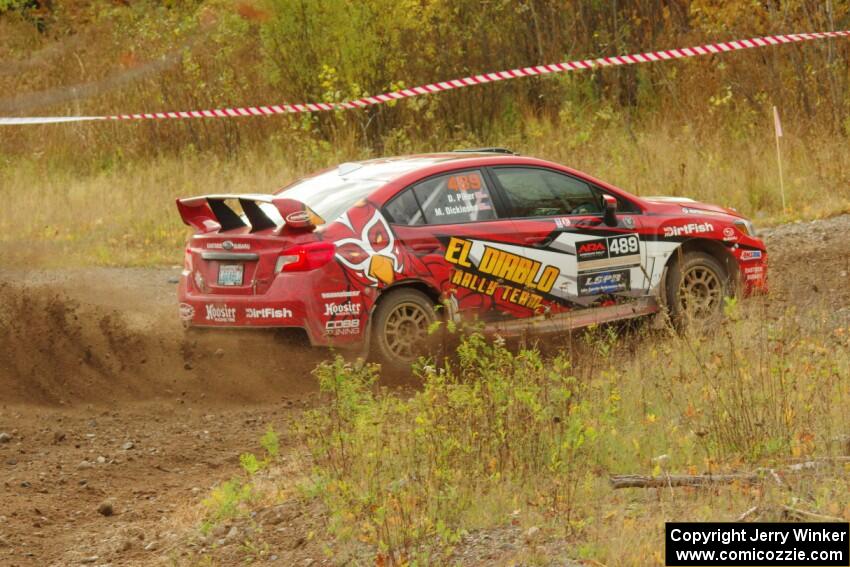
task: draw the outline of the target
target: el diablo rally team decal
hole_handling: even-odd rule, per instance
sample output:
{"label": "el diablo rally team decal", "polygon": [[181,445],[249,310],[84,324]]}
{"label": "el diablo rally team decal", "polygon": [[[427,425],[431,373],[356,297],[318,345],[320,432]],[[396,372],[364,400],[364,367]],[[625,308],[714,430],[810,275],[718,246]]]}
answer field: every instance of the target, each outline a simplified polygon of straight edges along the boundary
{"label": "el diablo rally team decal", "polygon": [[[474,241],[451,237],[447,246],[445,256],[446,261],[459,267],[452,272],[451,280],[453,284],[491,296],[495,295],[504,301],[526,307],[535,308],[541,304],[543,297],[534,291],[545,293],[551,291],[560,273],[559,268],[549,265],[545,266],[534,260],[484,244],[482,254],[474,265],[471,256]],[[500,282],[514,285],[502,285],[500,290]]]}
{"label": "el diablo rally team decal", "polygon": [[517,305],[534,309],[547,299],[570,303],[581,298],[626,292],[632,289],[631,269],[640,266],[640,242],[637,234],[619,234],[613,236],[590,238],[581,235],[564,233],[558,236],[549,249],[533,248],[454,237],[450,237],[446,245],[445,260],[454,266],[450,280],[452,284]]}

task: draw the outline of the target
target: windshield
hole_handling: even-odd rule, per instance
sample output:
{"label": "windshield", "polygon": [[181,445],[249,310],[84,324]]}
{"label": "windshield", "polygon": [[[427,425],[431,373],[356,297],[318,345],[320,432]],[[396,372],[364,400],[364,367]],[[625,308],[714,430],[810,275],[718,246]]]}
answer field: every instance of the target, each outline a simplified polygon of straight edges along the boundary
{"label": "windshield", "polygon": [[358,201],[365,198],[374,190],[386,183],[386,181],[371,179],[356,178],[352,176],[344,177],[340,176],[339,171],[336,169],[322,174],[297,181],[276,195],[296,200],[305,204],[327,223],[335,220]]}

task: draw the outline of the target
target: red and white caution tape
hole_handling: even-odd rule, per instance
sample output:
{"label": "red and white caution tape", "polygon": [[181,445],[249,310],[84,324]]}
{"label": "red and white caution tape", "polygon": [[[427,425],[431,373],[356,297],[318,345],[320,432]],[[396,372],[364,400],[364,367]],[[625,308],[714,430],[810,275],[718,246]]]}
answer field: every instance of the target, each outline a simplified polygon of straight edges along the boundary
{"label": "red and white caution tape", "polygon": [[656,62],[729,52],[733,51],[831,38],[850,37],[850,30],[767,36],[685,48],[573,61],[528,67],[477,75],[414,87],[338,103],[318,103],[286,104],[202,110],[94,116],[38,117],[0,118],[0,125],[42,124],[81,121],[210,118],[277,115],[282,114],[357,109],[412,97],[505,80],[604,67]]}

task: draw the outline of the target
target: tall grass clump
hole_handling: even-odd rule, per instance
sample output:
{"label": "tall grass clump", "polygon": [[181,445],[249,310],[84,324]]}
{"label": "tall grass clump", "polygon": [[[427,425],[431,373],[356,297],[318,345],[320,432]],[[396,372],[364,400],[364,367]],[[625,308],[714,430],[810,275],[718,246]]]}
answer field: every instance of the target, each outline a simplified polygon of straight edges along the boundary
{"label": "tall grass clump", "polygon": [[[536,348],[509,349],[503,342],[472,333],[461,340],[456,353],[440,367],[422,363],[419,368],[423,388],[403,396],[377,388],[378,367],[336,359],[320,365],[315,372],[328,403],[310,413],[303,432],[313,455],[312,492],[328,506],[331,532],[341,541],[354,540],[373,545],[383,560],[438,562],[445,560],[467,532],[510,523],[515,513],[577,544],[581,555],[608,563],[649,543],[634,525],[612,536],[605,526],[620,513],[632,517],[639,498],[614,493],[608,484],[608,475],[630,473],[647,475],[712,473],[784,466],[795,461],[835,455],[850,412],[848,329],[824,310],[765,312],[760,305],[730,305],[730,318],[707,332],[680,335],[644,329],[627,335],[615,326],[580,333],[567,349],[546,357]],[[711,492],[682,491],[668,494],[677,507],[692,503],[696,520],[727,520],[725,513],[710,504]],[[814,488],[791,483],[777,493],[733,489],[735,507],[774,500],[784,504]],[[829,483],[820,488],[831,494],[845,489]]]}
{"label": "tall grass clump", "polygon": [[545,363],[536,349],[513,352],[500,343],[486,341],[479,333],[466,337],[457,351],[457,360],[440,369],[422,366],[423,389],[407,399],[373,393],[376,367],[347,364],[340,359],[320,365],[316,371],[322,391],[329,396],[329,405],[313,412],[306,431],[316,462],[315,485],[334,513],[332,527],[337,534],[370,542],[395,561],[414,556],[419,543],[434,537],[442,548],[457,542],[465,527],[481,522],[482,502],[494,512],[503,511],[529,500],[571,522],[576,489],[590,472],[599,442],[617,411],[619,397],[614,389],[604,392],[609,403],[602,413],[590,401],[590,390],[597,386],[576,379],[566,358],[559,356]]}

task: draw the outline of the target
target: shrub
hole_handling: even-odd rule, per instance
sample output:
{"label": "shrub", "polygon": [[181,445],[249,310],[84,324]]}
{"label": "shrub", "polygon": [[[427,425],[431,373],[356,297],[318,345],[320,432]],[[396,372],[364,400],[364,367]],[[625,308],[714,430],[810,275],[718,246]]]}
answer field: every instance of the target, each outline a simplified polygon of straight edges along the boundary
{"label": "shrub", "polygon": [[427,364],[419,368],[424,388],[407,399],[373,393],[372,387],[377,376],[375,366],[345,363],[340,357],[319,366],[316,371],[322,391],[329,395],[329,404],[311,413],[305,430],[316,463],[314,485],[333,513],[332,527],[338,534],[374,544],[396,562],[409,557],[423,540],[436,538],[438,548],[448,548],[459,539],[470,511],[475,512],[476,503],[489,498],[502,501],[505,514],[520,500],[528,499],[570,521],[576,487],[590,471],[599,437],[616,411],[615,395],[606,411],[599,413],[588,401],[589,384],[576,379],[566,358],[558,355],[545,365],[538,350],[523,349],[513,354],[501,341],[487,342],[479,333],[463,338],[454,360],[439,369]]}

